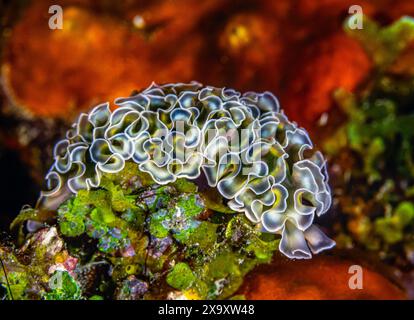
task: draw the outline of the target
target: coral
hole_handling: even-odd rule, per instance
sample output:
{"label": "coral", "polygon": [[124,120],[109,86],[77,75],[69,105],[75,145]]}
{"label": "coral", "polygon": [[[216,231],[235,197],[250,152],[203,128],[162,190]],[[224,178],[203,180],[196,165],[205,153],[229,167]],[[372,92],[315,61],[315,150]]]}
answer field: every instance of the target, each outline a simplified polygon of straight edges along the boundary
{"label": "coral", "polygon": [[[220,194],[228,200],[228,206],[233,210],[244,213],[249,220],[261,227],[264,231],[281,234],[280,250],[290,258],[311,258],[311,252],[317,253],[334,245],[313,223],[314,217],[323,215],[330,207],[331,199],[324,159],[320,152],[315,151],[306,131],[287,119],[279,107],[277,99],[269,92],[260,94],[249,92],[242,95],[234,90],[206,87],[194,82],[190,84],[169,84],[161,86],[153,84],[145,90],[133,96],[115,100],[118,107],[112,112],[107,104],[98,105],[88,114],[81,114],[78,120],[67,133],[66,138],[56,144],[54,151],[54,163],[46,177],[49,190],[43,192],[40,201],[43,207],[53,209],[71,194],[101,186],[103,174],[119,173],[125,166],[126,161],[136,163],[139,171],[148,174],[158,184],[165,185],[181,178],[193,180],[199,178],[202,171],[210,187],[217,188]],[[159,212],[152,218],[157,237],[164,237],[163,228],[168,221],[177,225],[176,237],[187,220],[181,213],[182,209],[189,214],[194,210],[179,206],[178,212]],[[72,214],[64,224],[73,224],[72,232],[81,232],[84,227]],[[193,202],[185,200],[187,206]]]}
{"label": "coral", "polygon": [[[148,82],[189,81],[196,78],[205,83],[213,83],[219,86],[228,85],[245,90],[261,90],[268,89],[281,94],[288,82],[296,82],[296,78],[303,78],[305,88],[314,81],[316,72],[322,75],[318,82],[325,86],[318,95],[306,92],[311,98],[325,103],[334,81],[322,77],[336,79],[341,84],[352,86],[352,75],[361,76],[351,64],[361,62],[360,67],[365,69],[365,62],[358,48],[347,40],[330,40],[330,35],[341,30],[341,22],[352,2],[348,0],[307,2],[302,0],[295,2],[283,0],[276,3],[266,0],[247,1],[241,6],[235,1],[211,1],[201,4],[196,0],[156,1],[117,3],[106,2],[66,0],[60,3],[66,8],[63,32],[45,29],[49,17],[46,13],[53,0],[40,0],[26,5],[22,15],[8,33],[9,40],[5,46],[3,74],[16,109],[23,109],[35,116],[68,119],[97,101],[111,100],[123,93],[144,87]],[[381,5],[365,0],[360,2],[366,16],[400,17],[394,12],[407,5],[405,0],[381,1]],[[326,41],[329,52],[322,62],[317,62],[311,68],[314,72],[302,73],[304,67],[314,63],[315,54],[308,54],[315,45],[317,51]],[[322,108],[317,105],[306,104],[306,117],[316,116]],[[295,116],[297,121],[302,120],[301,114],[296,114],[297,104],[291,104],[296,108],[288,111],[289,116]],[[350,71],[343,69],[339,63],[345,59],[349,63]],[[182,13],[191,7],[191,15],[183,19]],[[292,66],[299,65],[298,71],[291,78]],[[54,66],[53,76],[48,72],[50,64]],[[294,97],[283,101],[286,107]],[[140,22],[140,28],[135,27],[136,17]],[[413,13],[409,5],[405,14]],[[329,64],[332,68],[324,68],[323,63]],[[108,41],[108,32],[114,36]],[[355,57],[350,56],[349,51],[354,51]],[[54,81],[44,81],[48,76]],[[341,72],[335,72],[334,68],[340,68]],[[32,80],[29,84],[26,77]],[[41,94],[48,91],[48,95]]]}
{"label": "coral", "polygon": [[339,31],[337,34],[331,35],[318,40],[313,46],[301,53],[300,61],[295,61],[294,69],[288,76],[287,87],[282,96],[282,101],[289,111],[288,115],[293,115],[297,113],[302,113],[301,123],[313,125],[320,115],[330,110],[334,104],[333,94],[337,88],[343,88],[350,91],[355,90],[369,74],[372,64],[368,56],[361,45],[355,40]]}
{"label": "coral", "polygon": [[[406,293],[392,281],[390,281],[387,273],[371,261],[366,261],[353,257],[343,257],[338,253],[337,255],[320,255],[309,261],[292,261],[284,259],[275,259],[271,264],[259,266],[248,275],[242,287],[238,290],[238,294],[242,295],[249,300],[352,300],[398,300],[407,299]],[[363,276],[363,288],[355,290],[350,289],[349,284],[350,277],[349,268],[354,265],[362,266]]]}
{"label": "coral", "polygon": [[[7,85],[7,92],[13,103],[14,107],[18,106],[26,114],[42,117],[62,118],[67,120],[97,101],[113,99],[124,92],[130,92],[154,80],[164,82],[174,78],[178,81],[188,81],[194,77],[195,68],[188,67],[197,64],[197,53],[203,46],[201,35],[196,29],[197,22],[214,8],[220,7],[221,1],[214,0],[201,4],[197,1],[178,1],[172,5],[169,1],[140,3],[98,3],[94,1],[85,1],[81,4],[77,1],[65,0],[59,3],[64,7],[65,15],[62,32],[43,27],[48,25],[48,8],[55,3],[48,0],[41,0],[27,5],[13,28],[6,49],[2,73]],[[53,81],[46,81],[50,92],[45,103],[38,90],[45,85],[46,70],[50,63],[54,65]],[[144,16],[145,26],[143,30],[134,29],[133,22],[134,14]],[[182,13],[188,6],[192,7],[191,19],[181,19]],[[33,86],[27,86],[23,81],[23,74],[32,79]],[[108,42],[108,33],[113,35]],[[22,45],[26,50],[22,55]],[[35,65],[28,61],[36,61]]]}

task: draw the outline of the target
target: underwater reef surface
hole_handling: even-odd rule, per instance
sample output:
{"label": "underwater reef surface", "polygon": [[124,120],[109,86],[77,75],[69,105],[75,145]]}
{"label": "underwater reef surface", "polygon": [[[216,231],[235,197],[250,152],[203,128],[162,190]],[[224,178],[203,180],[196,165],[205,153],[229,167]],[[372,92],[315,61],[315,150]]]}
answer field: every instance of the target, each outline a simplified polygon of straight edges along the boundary
{"label": "underwater reef surface", "polygon": [[[2,164],[13,162],[24,177],[13,182],[35,189],[35,183],[39,185],[51,163],[53,145],[63,134],[63,130],[79,111],[97,103],[144,86],[154,80],[161,82],[196,79],[221,86],[228,85],[239,89],[270,90],[279,95],[290,119],[306,125],[328,157],[331,180],[335,197],[334,206],[323,225],[330,235],[335,234],[336,243],[349,252],[359,249],[398,269],[397,274],[410,296],[414,298],[414,274],[412,266],[412,168],[410,156],[413,152],[408,126],[412,126],[412,105],[413,47],[409,22],[398,23],[388,28],[381,28],[404,15],[414,16],[414,3],[407,1],[362,1],[364,13],[380,24],[372,24],[361,36],[343,28],[343,19],[352,2],[343,0],[327,1],[247,1],[241,7],[219,1],[199,6],[197,1],[177,1],[173,6],[168,0],[144,4],[132,4],[61,1],[67,12],[65,33],[45,32],[42,28],[49,18],[45,13],[50,2],[41,0],[9,10],[11,22],[3,28],[2,84],[5,89],[1,97],[0,148]],[[4,229],[23,203],[33,203],[33,192],[23,194],[13,188],[5,188],[4,193],[10,204],[1,213],[0,221]],[[276,275],[257,272],[263,284],[260,290],[265,298],[275,297],[274,292],[280,292],[280,299],[290,294],[273,286]],[[334,273],[342,265],[325,261],[332,259],[328,256],[311,261],[316,270],[328,262],[330,267],[324,271]],[[325,289],[315,276],[311,282],[317,287],[309,289],[307,297],[324,297]],[[293,271],[286,281],[295,278],[306,283],[300,266],[290,268],[287,261],[287,268]],[[145,24],[137,28],[132,22],[136,15],[143,17]],[[194,13],[183,20],[180,11],[190,6]],[[17,151],[24,164],[12,160]],[[2,257],[12,246],[1,246]],[[51,291],[45,279],[43,290]],[[284,270],[275,254],[276,265]],[[0,289],[6,298],[7,288]],[[109,31],[118,36],[108,38]],[[325,143],[329,134],[335,137]],[[72,59],[60,59],[70,55]],[[53,81],[44,81],[49,76]]]}
{"label": "underwater reef surface", "polygon": [[[107,187],[92,191],[81,190],[75,197],[64,202],[52,215],[28,207],[23,209],[13,226],[20,230],[23,245],[16,250],[5,246],[0,247],[0,255],[6,268],[10,289],[9,295],[16,299],[50,299],[55,300],[88,299],[117,299],[126,300],[149,299],[220,299],[232,297],[241,284],[246,273],[259,264],[269,262],[279,243],[275,236],[257,231],[243,215],[231,213],[225,205],[221,204],[223,212],[212,211],[211,206],[217,211],[220,206],[219,199],[209,199],[199,193],[193,183],[183,180],[164,186],[156,185],[145,185],[145,181],[137,178],[136,170],[130,167],[128,176],[124,172],[101,183]],[[125,195],[121,184],[131,182],[132,176],[135,183],[144,183],[139,189]],[[28,229],[33,231],[23,237],[23,222],[29,219]],[[50,227],[42,226],[43,221],[49,221]],[[149,182],[153,183],[149,176],[141,176]],[[5,277],[2,273],[2,285],[6,286]]]}
{"label": "underwater reef surface", "polygon": [[[210,87],[193,82],[189,84],[153,85],[131,97],[117,99],[113,112],[108,104],[98,105],[87,114],[83,112],[68,131],[65,138],[57,143],[54,150],[54,163],[46,176],[47,188],[41,192],[36,208],[24,207],[10,227],[17,232],[21,245],[16,250],[4,248],[1,259],[4,266],[1,283],[6,284],[11,299],[86,299],[90,298],[125,299],[177,299],[182,298],[213,299],[231,298],[243,282],[244,276],[257,265],[271,262],[274,251],[278,250],[289,258],[306,259],[335,245],[313,222],[327,211],[332,204],[325,161],[321,153],[315,150],[306,131],[287,119],[274,96],[269,92],[261,93],[249,92],[242,94],[232,89]],[[198,192],[198,185],[205,191]]]}

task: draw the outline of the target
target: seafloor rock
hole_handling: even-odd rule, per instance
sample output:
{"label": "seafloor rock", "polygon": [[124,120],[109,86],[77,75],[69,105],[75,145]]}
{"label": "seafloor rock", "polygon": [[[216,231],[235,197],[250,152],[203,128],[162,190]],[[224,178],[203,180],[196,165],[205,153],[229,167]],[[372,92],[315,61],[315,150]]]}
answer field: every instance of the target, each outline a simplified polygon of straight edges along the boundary
{"label": "seafloor rock", "polygon": [[265,299],[271,300],[276,299],[362,299],[405,299],[406,295],[403,290],[398,287],[385,277],[373,269],[368,265],[362,265],[363,275],[362,281],[363,285],[362,289],[350,289],[349,284],[350,279],[353,274],[348,273],[350,266],[361,263],[349,259],[343,258],[339,255],[321,255],[310,261],[294,261],[282,258],[275,258],[271,264],[260,266],[246,276],[244,284],[239,293],[245,295],[246,299],[250,299],[254,300]]}

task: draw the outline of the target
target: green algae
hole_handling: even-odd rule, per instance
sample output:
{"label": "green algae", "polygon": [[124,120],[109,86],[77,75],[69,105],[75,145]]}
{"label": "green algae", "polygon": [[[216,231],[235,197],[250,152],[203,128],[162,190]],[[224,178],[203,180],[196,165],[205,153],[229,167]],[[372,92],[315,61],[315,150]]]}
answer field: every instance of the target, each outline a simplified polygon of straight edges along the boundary
{"label": "green algae", "polygon": [[201,299],[223,299],[231,297],[241,285],[246,274],[254,268],[257,264],[270,262],[273,253],[277,250],[279,241],[273,239],[260,239],[260,233],[252,227],[243,215],[236,215],[230,221],[226,223],[225,227],[208,222],[204,222],[199,226],[201,233],[196,233],[186,241],[187,246],[186,250],[187,256],[192,263],[193,269],[197,279],[193,288]]}
{"label": "green algae", "polygon": [[187,247],[186,253],[190,255],[192,254],[192,249],[196,248],[197,253],[211,249],[217,242],[218,235],[217,232],[218,225],[207,221],[202,221],[199,225],[196,232],[191,233],[185,241]]}
{"label": "green algae", "polygon": [[[355,242],[371,250],[380,251],[382,256],[388,258],[395,255],[398,250],[389,246],[398,244],[403,247],[411,242],[409,234],[413,231],[412,218],[408,213],[414,204],[414,197],[407,191],[414,184],[414,113],[410,108],[414,103],[414,79],[402,80],[386,74],[381,76],[360,98],[341,92],[337,92],[338,101],[348,116],[348,121],[325,144],[325,151],[333,157],[343,156],[347,153],[353,160],[354,165],[347,173],[353,181],[347,182],[359,186],[354,196],[348,200],[346,196],[342,197],[341,201],[345,214],[350,215],[350,222],[347,226]],[[383,86],[386,82],[390,86]]]}
{"label": "green algae", "polygon": [[412,234],[414,230],[413,212],[414,204],[414,124],[414,77],[406,60],[401,60],[401,56],[414,41],[414,19],[405,17],[388,26],[382,27],[368,19],[364,19],[364,30],[352,30],[345,28],[348,34],[360,41],[374,62],[373,76],[358,93],[352,94],[341,89],[337,90],[333,96],[347,120],[323,143],[323,150],[329,155],[341,174],[331,177],[335,188],[339,190],[338,209],[343,218],[334,229],[339,230],[336,240],[339,247],[357,246],[377,252],[382,259],[403,268],[414,265],[414,250]]}
{"label": "green algae", "polygon": [[367,17],[364,17],[364,29],[353,29],[349,28],[348,20],[345,21],[344,28],[348,35],[358,40],[364,47],[372,59],[378,69],[384,70],[388,67],[398,58],[401,53],[414,39],[414,19],[406,15],[387,27],[381,27],[379,24]]}
{"label": "green algae", "polygon": [[9,292],[9,296],[13,296],[13,299],[21,300],[26,299],[26,292],[25,294],[26,287],[29,281],[26,275],[22,272],[12,272],[7,274],[10,286],[9,289],[12,292]]}
{"label": "green algae", "polygon": [[[10,251],[3,251],[0,243],[0,258],[4,267],[0,267],[0,285],[5,288],[5,292],[6,298],[10,299],[21,300],[27,300],[31,298],[27,290],[28,287],[37,279],[39,279],[38,276],[40,270],[37,268],[29,268],[21,263],[17,258],[14,252]],[[5,275],[4,270],[7,270]]]}
{"label": "green algae", "polygon": [[397,207],[391,215],[387,217],[381,217],[375,220],[374,226],[376,235],[380,236],[383,241],[388,244],[394,244],[403,241],[407,227],[414,226],[414,203],[406,201],[399,203]]}
{"label": "green algae", "polygon": [[[203,193],[198,192],[197,186],[192,182],[182,179],[168,185],[162,186],[145,183],[135,178],[136,168],[130,165],[124,178],[122,174],[104,177],[100,188],[89,190],[83,190],[60,205],[56,212],[58,232],[62,236],[69,255],[77,258],[79,263],[72,273],[60,274],[66,284],[63,289],[53,289],[46,283],[53,275],[42,273],[44,288],[42,299],[94,299],[93,297],[124,299],[152,299],[165,298],[177,289],[188,299],[222,299],[231,298],[241,285],[246,274],[259,264],[269,263],[280,242],[273,236],[267,236],[256,229],[245,216],[223,208],[223,200],[218,198],[214,201]],[[93,273],[84,280],[84,272],[96,264],[110,265],[111,273]],[[34,215],[22,211],[22,216],[17,218],[16,223],[22,223]],[[48,270],[48,264],[57,263],[40,259],[36,263],[44,270]],[[95,284],[92,290],[83,284],[92,277]],[[47,256],[46,252],[38,251],[37,256]],[[211,203],[215,203],[219,211],[211,209]]]}
{"label": "green algae", "polygon": [[183,290],[187,289],[194,283],[196,278],[188,264],[182,262],[177,264],[176,264],[168,274],[166,280],[169,285],[174,288],[179,290]]}

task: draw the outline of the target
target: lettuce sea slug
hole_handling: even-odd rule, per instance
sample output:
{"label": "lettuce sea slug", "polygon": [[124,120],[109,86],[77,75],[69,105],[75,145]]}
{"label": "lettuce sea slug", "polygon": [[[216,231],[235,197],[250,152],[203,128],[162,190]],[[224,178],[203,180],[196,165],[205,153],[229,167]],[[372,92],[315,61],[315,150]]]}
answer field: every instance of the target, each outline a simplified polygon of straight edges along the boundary
{"label": "lettuce sea slug", "polygon": [[230,209],[244,214],[260,231],[281,235],[279,250],[290,258],[310,258],[314,254],[334,246],[334,242],[322,233],[314,223],[314,219],[326,213],[332,203],[325,160],[320,152],[314,151],[312,143],[306,131],[287,119],[280,107],[277,99],[269,92],[259,93],[249,92],[242,94],[232,89],[210,87],[193,82],[188,84],[153,85],[131,97],[115,99],[116,108],[111,110],[109,103],[100,104],[87,114],[82,113],[63,139],[56,144],[54,151],[54,162],[46,177],[47,189],[40,194],[39,207],[55,210],[61,203],[80,191],[99,188],[103,175],[119,173],[128,162],[135,163],[141,172],[149,174],[155,183],[161,185],[172,183],[181,178],[198,181],[203,178],[210,188],[216,188]]}

